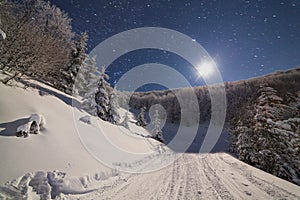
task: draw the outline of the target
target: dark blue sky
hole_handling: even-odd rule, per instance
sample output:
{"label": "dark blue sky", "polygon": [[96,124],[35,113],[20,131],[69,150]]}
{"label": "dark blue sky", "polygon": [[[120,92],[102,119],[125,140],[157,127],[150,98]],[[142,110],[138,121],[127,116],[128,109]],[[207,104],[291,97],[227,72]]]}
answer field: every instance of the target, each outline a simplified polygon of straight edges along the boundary
{"label": "dark blue sky", "polygon": [[[155,26],[173,29],[183,33],[197,40],[215,60],[221,72],[224,81],[231,81],[244,79],[265,74],[279,70],[284,70],[300,66],[300,0],[255,0],[251,1],[241,0],[209,0],[205,1],[197,0],[193,1],[171,0],[144,0],[114,1],[80,0],[51,0],[51,2],[67,12],[73,20],[73,27],[76,32],[87,31],[89,35],[89,50],[93,49],[99,43],[113,35],[126,30],[140,27]],[[109,69],[110,75],[120,76],[118,71],[123,72],[139,64],[150,62],[157,62],[171,66],[183,72],[195,85],[200,84],[195,81],[194,71],[190,70],[189,63],[175,55],[154,50],[140,50],[126,55],[115,61]]]}

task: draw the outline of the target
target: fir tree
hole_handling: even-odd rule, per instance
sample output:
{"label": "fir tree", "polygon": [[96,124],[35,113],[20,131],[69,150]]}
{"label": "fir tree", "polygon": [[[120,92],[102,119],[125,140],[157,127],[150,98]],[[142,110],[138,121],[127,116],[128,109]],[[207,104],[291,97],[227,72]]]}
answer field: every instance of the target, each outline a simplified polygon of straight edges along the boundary
{"label": "fir tree", "polygon": [[255,112],[252,118],[252,123],[240,123],[236,129],[237,135],[237,142],[236,140],[237,151],[241,160],[263,170],[286,180],[292,181],[297,184],[300,184],[299,178],[300,174],[299,163],[300,163],[299,154],[299,145],[300,137],[296,127],[300,125],[300,119],[296,118],[290,118],[289,115],[291,115],[295,109],[283,103],[283,99],[277,95],[277,92],[274,88],[262,85],[258,92],[259,94],[255,108]]}
{"label": "fir tree", "polygon": [[164,143],[163,133],[160,127],[161,123],[159,117],[159,115],[158,110],[155,110],[153,125],[154,125],[154,129],[152,130],[153,138],[163,143]]}
{"label": "fir tree", "polygon": [[129,119],[129,114],[130,113],[126,112],[124,118],[124,120],[119,124],[122,126],[128,129],[129,129],[129,123],[128,125]]}
{"label": "fir tree", "polygon": [[78,74],[77,75],[74,87],[74,93],[84,97],[86,97],[86,93],[89,93],[91,90],[92,88],[93,92],[95,92],[95,88],[97,88],[97,77],[99,76],[99,72],[96,66],[96,58],[87,56],[84,62],[83,63],[81,68]]}
{"label": "fir tree", "polygon": [[109,77],[105,72],[105,68],[103,67],[99,77],[98,86],[95,96],[95,101],[97,105],[96,104],[97,113],[98,117],[106,121],[113,122],[113,118],[112,115],[110,102],[109,95],[107,87],[109,86],[108,82],[105,80],[109,79]]}
{"label": "fir tree", "polygon": [[73,78],[77,76],[77,74],[84,62],[87,57],[86,51],[87,49],[88,34],[85,32],[84,32],[80,34],[75,42],[75,47],[72,51],[72,58],[69,70]]}
{"label": "fir tree", "polygon": [[145,127],[147,124],[144,117],[145,107],[141,107],[140,110],[140,112],[137,118],[137,120],[136,124],[139,126]]}
{"label": "fir tree", "polygon": [[95,95],[97,91],[97,81],[94,81],[89,84],[92,84],[87,87],[87,91],[84,95],[83,100],[82,107],[85,111],[94,116],[97,116],[97,105],[95,99]]}
{"label": "fir tree", "polygon": [[118,101],[118,97],[116,93],[117,92],[113,92],[110,97],[111,110],[114,123],[118,123],[120,120],[120,115],[119,111],[120,107]]}

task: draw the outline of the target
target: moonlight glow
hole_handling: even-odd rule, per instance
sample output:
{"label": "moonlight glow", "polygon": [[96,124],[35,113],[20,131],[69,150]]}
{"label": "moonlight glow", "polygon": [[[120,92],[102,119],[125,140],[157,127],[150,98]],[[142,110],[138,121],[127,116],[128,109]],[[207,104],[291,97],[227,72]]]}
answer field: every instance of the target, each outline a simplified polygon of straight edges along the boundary
{"label": "moonlight glow", "polygon": [[197,69],[199,73],[202,77],[208,77],[212,76],[215,72],[216,70],[216,66],[215,62],[211,60],[211,61],[206,60],[202,62],[197,68]]}

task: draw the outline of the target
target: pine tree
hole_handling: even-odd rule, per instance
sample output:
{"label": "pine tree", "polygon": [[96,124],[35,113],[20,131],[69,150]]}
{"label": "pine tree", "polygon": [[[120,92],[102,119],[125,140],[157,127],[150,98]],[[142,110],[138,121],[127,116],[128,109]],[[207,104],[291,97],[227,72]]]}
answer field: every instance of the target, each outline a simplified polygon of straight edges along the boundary
{"label": "pine tree", "polygon": [[94,92],[95,87],[96,89],[97,87],[97,77],[99,76],[99,72],[96,66],[96,58],[87,56],[81,67],[81,68],[78,74],[77,75],[74,86],[74,93],[76,94],[84,97],[92,88]]}
{"label": "pine tree", "polygon": [[109,83],[104,79],[109,79],[109,77],[105,72],[105,68],[103,67],[99,77],[98,86],[95,96],[95,101],[97,105],[96,104],[97,113],[98,117],[106,121],[113,122],[113,118],[112,115],[110,102],[109,95],[107,88],[109,85]]}
{"label": "pine tree", "polygon": [[72,58],[69,70],[73,78],[76,77],[81,67],[84,63],[84,62],[87,57],[86,51],[87,49],[88,34],[85,32],[84,32],[80,34],[75,42],[75,47],[72,51]]}
{"label": "pine tree", "polygon": [[95,95],[97,91],[97,81],[92,81],[88,87],[87,86],[87,91],[84,95],[83,100],[82,107],[85,111],[94,116],[97,116],[97,105],[95,99]]}
{"label": "pine tree", "polygon": [[256,135],[253,133],[253,129],[250,128],[246,126],[241,125],[236,128],[235,132],[239,134],[237,134],[236,145],[236,149],[239,156],[239,159],[247,163],[252,165],[254,164],[253,160],[255,160],[255,159],[257,152],[255,148],[255,142],[257,139]]}
{"label": "pine tree", "polygon": [[144,117],[145,107],[141,107],[140,110],[140,112],[137,118],[137,120],[136,124],[139,126],[145,127],[147,124]]}
{"label": "pine tree", "polygon": [[300,137],[297,133],[297,124],[300,119],[294,118],[289,118],[289,115],[291,115],[295,109],[283,103],[283,99],[277,95],[277,92],[274,88],[266,86],[262,86],[258,91],[259,96],[255,108],[255,112],[251,123],[246,123],[244,122],[239,124],[236,129],[237,135],[237,142],[236,140],[237,151],[239,155],[239,159],[265,171],[284,179],[291,181],[299,185],[300,183],[299,177],[300,173],[299,165],[300,161],[299,156],[299,145]]}
{"label": "pine tree", "polygon": [[119,110],[120,108],[118,100],[118,96],[117,96],[116,92],[113,92],[110,97],[111,110],[114,123],[118,123],[120,120],[120,115]]}
{"label": "pine tree", "polygon": [[128,129],[129,129],[129,123],[128,125],[129,119],[129,114],[130,113],[126,112],[124,118],[124,120],[119,124],[122,126]]}
{"label": "pine tree", "polygon": [[154,118],[153,122],[154,128],[152,131],[152,135],[153,133],[152,137],[157,140],[163,143],[164,143],[163,133],[160,127],[161,123],[159,117],[159,115],[158,110],[155,110]]}

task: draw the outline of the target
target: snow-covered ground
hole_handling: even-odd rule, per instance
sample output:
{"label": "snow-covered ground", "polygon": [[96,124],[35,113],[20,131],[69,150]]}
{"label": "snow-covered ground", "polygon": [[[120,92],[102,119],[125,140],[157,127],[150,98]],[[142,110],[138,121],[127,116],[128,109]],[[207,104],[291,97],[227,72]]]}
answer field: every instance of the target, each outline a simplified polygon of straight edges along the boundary
{"label": "snow-covered ground", "polygon": [[[78,132],[81,131],[81,138],[84,133],[91,136],[100,134],[96,125],[99,125],[108,135],[109,139],[113,140],[128,151],[141,152],[153,151],[151,145],[159,145],[159,143],[151,139],[139,137],[132,137],[130,132],[126,129],[91,117],[92,125],[87,124],[79,120],[88,114],[72,108],[72,98],[61,92],[39,83],[36,89],[30,87],[25,90],[23,88],[0,85],[0,90],[1,94],[0,101],[0,158],[1,162],[0,167],[0,184],[4,183],[28,172],[32,172],[42,170],[58,170],[66,172],[69,175],[76,175],[110,171],[110,169],[99,162],[86,150],[80,139]],[[28,138],[16,138],[17,127],[28,122],[30,115],[35,113],[40,114],[44,116],[47,123],[44,129],[38,135],[30,134]],[[149,133],[143,129],[132,124],[131,127],[133,132],[137,132],[144,136]],[[106,144],[102,141],[97,141],[100,150],[103,149],[103,154],[107,153],[104,148]]]}
{"label": "snow-covered ground", "polygon": [[[122,127],[116,126],[92,117],[90,125],[79,119],[88,114],[72,107],[72,97],[40,83],[36,83],[35,88],[30,87],[25,90],[19,87],[11,87],[0,84],[1,95],[0,100],[0,173],[0,199],[148,199],[300,199],[300,187],[275,177],[245,164],[225,153],[205,154],[185,154],[169,166],[153,172],[139,174],[137,173],[130,174],[111,169],[98,161],[94,157],[82,143],[87,141],[92,143],[93,138],[99,135],[98,125],[106,133],[110,140],[122,147],[126,151],[133,152],[146,153],[162,147],[159,143],[147,137],[150,133],[130,122],[130,131]],[[37,135],[32,134],[27,138],[17,138],[15,134],[17,127],[27,121],[30,115],[35,113],[43,115],[47,123],[44,129]],[[105,141],[97,140],[95,151],[106,154],[105,149],[106,145]],[[156,160],[152,157],[143,161],[146,166],[153,164]],[[123,162],[121,157],[117,162]]]}
{"label": "snow-covered ground", "polygon": [[29,173],[11,182],[0,188],[0,196],[31,199],[98,199],[184,199],[300,199],[300,193],[299,187],[256,169],[239,161],[228,154],[220,153],[214,154],[204,154],[200,155],[192,154],[185,154],[170,166],[161,170],[150,173],[142,174],[128,174],[115,172],[105,173],[99,173],[77,177],[72,177],[66,178],[64,173],[60,172],[48,172],[42,171],[34,173]]}

